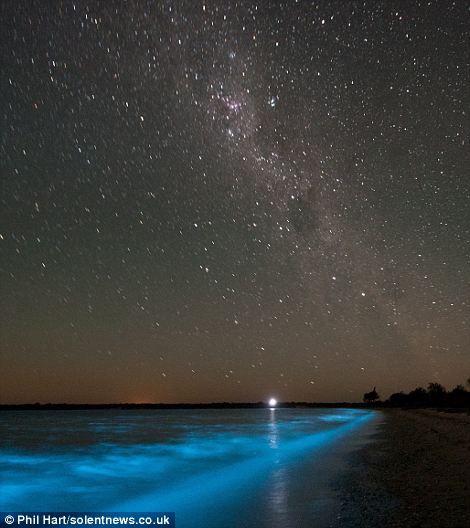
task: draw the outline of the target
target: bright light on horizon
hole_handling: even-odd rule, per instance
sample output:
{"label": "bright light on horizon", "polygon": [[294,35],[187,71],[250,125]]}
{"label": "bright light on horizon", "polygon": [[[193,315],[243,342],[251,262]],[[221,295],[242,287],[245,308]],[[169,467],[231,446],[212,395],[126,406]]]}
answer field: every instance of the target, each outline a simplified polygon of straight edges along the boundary
{"label": "bright light on horizon", "polygon": [[269,403],[270,408],[271,407],[275,407],[277,404],[277,400],[275,398],[271,398],[268,403]]}

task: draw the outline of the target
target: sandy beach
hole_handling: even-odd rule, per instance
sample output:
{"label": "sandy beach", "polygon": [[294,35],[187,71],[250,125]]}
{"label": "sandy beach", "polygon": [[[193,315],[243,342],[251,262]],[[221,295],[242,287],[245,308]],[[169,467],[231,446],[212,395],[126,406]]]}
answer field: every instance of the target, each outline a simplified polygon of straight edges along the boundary
{"label": "sandy beach", "polygon": [[343,484],[341,513],[334,526],[361,527],[389,527],[456,528],[469,526],[470,518],[470,415],[462,413],[449,413],[427,410],[386,410],[374,442],[354,455],[352,472]]}

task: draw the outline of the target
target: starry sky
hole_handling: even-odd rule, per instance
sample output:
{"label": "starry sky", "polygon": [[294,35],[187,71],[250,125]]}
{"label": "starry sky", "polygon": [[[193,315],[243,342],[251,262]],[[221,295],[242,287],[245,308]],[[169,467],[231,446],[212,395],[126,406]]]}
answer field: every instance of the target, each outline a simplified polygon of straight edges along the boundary
{"label": "starry sky", "polygon": [[164,402],[257,401],[273,396],[283,400],[356,401],[376,384],[380,396],[437,380],[450,388],[470,376],[470,295],[469,4],[464,1],[214,1],[13,0],[2,2],[2,106],[0,222],[0,402]]}

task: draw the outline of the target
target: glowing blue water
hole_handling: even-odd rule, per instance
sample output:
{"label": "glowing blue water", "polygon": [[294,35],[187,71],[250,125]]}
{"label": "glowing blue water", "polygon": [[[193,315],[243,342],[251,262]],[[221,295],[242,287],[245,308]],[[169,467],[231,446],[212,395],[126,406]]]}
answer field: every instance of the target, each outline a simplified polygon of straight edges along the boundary
{"label": "glowing blue water", "polygon": [[175,511],[178,527],[225,527],[238,526],[275,527],[327,526],[336,510],[335,491],[344,472],[348,452],[368,439],[377,419],[376,413],[360,410],[259,409],[255,410],[224,410],[9,412],[0,413],[0,511]]}

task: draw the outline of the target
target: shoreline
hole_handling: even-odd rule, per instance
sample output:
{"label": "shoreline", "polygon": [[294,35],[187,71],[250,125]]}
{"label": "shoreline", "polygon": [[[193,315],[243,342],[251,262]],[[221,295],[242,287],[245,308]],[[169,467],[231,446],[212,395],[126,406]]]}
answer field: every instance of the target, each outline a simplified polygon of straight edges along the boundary
{"label": "shoreline", "polygon": [[[68,403],[0,404],[0,411],[12,411],[32,410],[36,411],[63,410],[162,410],[182,409],[184,410],[191,409],[256,409],[271,408],[268,402],[261,401],[256,402],[230,402],[188,403],[110,403],[94,404]],[[352,408],[378,410],[377,408],[363,403],[339,402],[304,402],[290,401],[288,402],[279,402],[274,406],[279,409],[330,408]]]}
{"label": "shoreline", "polygon": [[382,409],[383,421],[378,426],[373,442],[352,455],[351,467],[339,489],[341,500],[341,512],[334,527],[393,528],[457,528],[466,526],[470,517],[470,431],[470,417],[464,413],[447,413],[434,410],[412,410]]}

